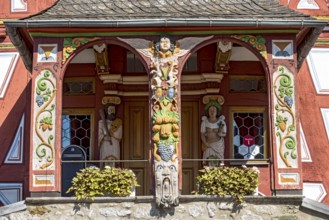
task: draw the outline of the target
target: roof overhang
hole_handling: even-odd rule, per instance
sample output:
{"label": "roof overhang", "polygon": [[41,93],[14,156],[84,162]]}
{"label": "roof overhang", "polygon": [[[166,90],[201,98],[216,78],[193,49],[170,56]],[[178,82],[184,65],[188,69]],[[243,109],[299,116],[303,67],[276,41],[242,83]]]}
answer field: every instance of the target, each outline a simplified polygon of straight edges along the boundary
{"label": "roof overhang", "polygon": [[192,19],[181,19],[177,18],[163,19],[158,19],[120,20],[8,20],[4,22],[9,36],[13,44],[18,50],[24,62],[27,69],[32,73],[32,51],[28,48],[24,39],[18,30],[18,29],[41,28],[143,28],[147,27],[156,28],[181,27],[235,27],[233,28],[241,27],[242,29],[247,28],[285,28],[308,29],[308,30],[304,38],[299,45],[297,45],[298,56],[297,61],[298,61],[297,66],[299,69],[307,55],[325,26],[327,25],[327,21],[321,20],[293,20],[249,19],[210,19],[206,18]]}
{"label": "roof overhang", "polygon": [[177,27],[181,26],[196,27],[221,27],[219,26],[228,27],[284,27],[282,28],[291,27],[296,27],[300,28],[309,27],[324,27],[327,22],[322,20],[276,20],[268,19],[270,20],[258,19],[210,19],[206,18],[188,19],[173,18],[167,19],[147,19],[125,20],[8,20],[4,22],[7,27],[23,27],[27,28],[32,27],[56,27],[61,28],[68,27],[66,28],[77,27]]}

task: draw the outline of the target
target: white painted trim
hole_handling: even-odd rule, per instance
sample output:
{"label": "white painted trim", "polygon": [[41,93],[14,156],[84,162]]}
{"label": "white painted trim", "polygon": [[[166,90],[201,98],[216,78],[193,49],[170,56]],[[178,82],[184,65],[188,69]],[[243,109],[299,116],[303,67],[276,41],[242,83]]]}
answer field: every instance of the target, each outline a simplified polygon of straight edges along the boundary
{"label": "white painted trim", "polygon": [[11,0],[11,11],[12,13],[21,12],[26,12],[27,10],[27,1],[21,0]]}
{"label": "white painted trim", "polygon": [[[329,65],[328,59],[329,61],[329,48],[312,48],[308,56],[307,57],[307,62],[309,67],[313,82],[317,92],[317,94],[329,94],[329,77],[328,73]],[[318,60],[316,60],[315,55],[315,54],[319,54],[322,53],[327,54],[327,60],[325,56],[322,61]]]}
{"label": "white painted trim", "polygon": [[24,137],[24,124],[25,114],[23,114],[20,121],[19,125],[17,129],[15,137],[11,145],[9,152],[8,152],[4,163],[7,164],[22,164],[23,162],[23,155]]}
{"label": "white painted trim", "polygon": [[220,83],[225,75],[218,73],[201,73],[203,74],[193,75],[187,75],[183,74],[181,77],[181,84],[194,84],[206,82],[216,82]]}
{"label": "white painted trim", "polygon": [[[123,76],[120,74],[109,74],[105,75],[101,75],[99,76],[103,83],[117,83],[125,85],[148,85],[148,76]],[[220,83],[225,75],[218,73],[201,73],[203,74],[193,75],[182,75],[181,84],[194,84],[208,82],[216,82]]]}
{"label": "white painted trim", "polygon": [[105,75],[100,75],[99,78],[103,81],[104,85],[106,83],[119,83],[119,82],[122,78],[121,74],[103,74]]}
{"label": "white painted trim", "polygon": [[313,0],[300,0],[297,6],[297,9],[308,9],[313,10],[320,9],[317,3]]}
{"label": "white painted trim", "polygon": [[302,162],[312,162],[312,160],[308,145],[306,140],[305,137],[303,129],[301,123],[300,124],[300,135],[301,151]]}
{"label": "white painted trim", "polygon": [[[307,198],[320,202],[322,201],[327,194],[327,193],[322,183],[313,183],[303,182],[303,195]],[[309,194],[307,194],[307,187],[309,191],[310,190]]]}
{"label": "white painted trim", "polygon": [[328,140],[329,142],[329,108],[321,108],[321,112],[322,114],[323,120],[325,127],[327,135]]}
{"label": "white painted trim", "polygon": [[[23,184],[21,183],[0,183],[0,200],[4,205],[8,205],[22,200]],[[15,198],[8,198],[12,193],[14,193]],[[14,192],[8,192],[11,191],[15,191],[16,189],[16,193]]]}
{"label": "white painted trim", "polygon": [[16,65],[19,55],[17,52],[1,52],[0,55],[0,62],[2,67],[5,64],[3,63],[5,62],[1,61],[1,55],[12,55],[8,68],[6,70],[4,69],[5,72],[1,73],[0,71],[0,99],[4,97],[5,94],[13,73],[15,69]]}
{"label": "white painted trim", "polygon": [[147,92],[120,92],[117,90],[104,90],[104,94],[107,95],[111,95],[126,96],[149,96],[149,93]]}

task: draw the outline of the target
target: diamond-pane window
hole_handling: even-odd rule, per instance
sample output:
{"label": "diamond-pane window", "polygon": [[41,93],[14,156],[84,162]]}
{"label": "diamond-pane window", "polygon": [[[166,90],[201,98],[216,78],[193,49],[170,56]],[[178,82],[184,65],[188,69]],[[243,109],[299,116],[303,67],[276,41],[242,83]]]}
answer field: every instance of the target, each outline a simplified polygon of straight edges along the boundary
{"label": "diamond-pane window", "polygon": [[66,78],[63,84],[63,91],[64,95],[85,95],[94,94],[95,92],[94,86],[95,88],[94,78],[90,78],[86,77],[88,78]]}

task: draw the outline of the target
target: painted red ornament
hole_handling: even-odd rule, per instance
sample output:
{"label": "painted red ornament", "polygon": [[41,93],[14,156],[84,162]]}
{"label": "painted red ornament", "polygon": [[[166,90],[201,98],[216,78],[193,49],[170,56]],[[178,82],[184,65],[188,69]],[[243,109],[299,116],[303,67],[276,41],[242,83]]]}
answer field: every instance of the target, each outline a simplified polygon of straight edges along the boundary
{"label": "painted red ornament", "polygon": [[247,135],[243,137],[243,141],[244,145],[249,147],[253,145],[254,145],[255,141],[254,142],[254,137],[250,136],[251,135]]}

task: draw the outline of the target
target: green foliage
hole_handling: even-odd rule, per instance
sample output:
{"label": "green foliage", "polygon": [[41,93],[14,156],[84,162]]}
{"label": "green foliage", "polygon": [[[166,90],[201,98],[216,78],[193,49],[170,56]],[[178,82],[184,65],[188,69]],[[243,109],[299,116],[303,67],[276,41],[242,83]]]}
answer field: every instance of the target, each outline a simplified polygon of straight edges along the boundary
{"label": "green foliage", "polygon": [[238,203],[243,202],[243,197],[246,195],[251,195],[258,186],[258,179],[259,175],[258,170],[250,168],[224,167],[213,167],[211,168],[207,168],[203,170],[200,170],[201,175],[197,176],[197,182],[199,186],[198,192],[193,192],[197,194],[214,195],[222,195],[220,196],[230,195],[236,198]]}
{"label": "green foliage", "polygon": [[102,170],[98,168],[90,167],[91,168],[86,168],[79,171],[72,181],[72,185],[66,193],[73,192],[74,196],[76,196],[78,200],[87,199],[95,200],[95,196],[100,196],[105,195],[122,197],[130,195],[132,193],[131,189],[138,185],[136,178],[134,174],[131,170],[110,167]]}
{"label": "green foliage", "polygon": [[102,187],[106,193],[107,193],[111,196],[120,196],[118,197],[126,196],[130,195],[132,192],[132,187],[139,186],[137,182],[137,180],[134,173],[130,170],[126,169],[122,169],[110,167],[111,168],[107,168],[102,171],[103,183]]}

